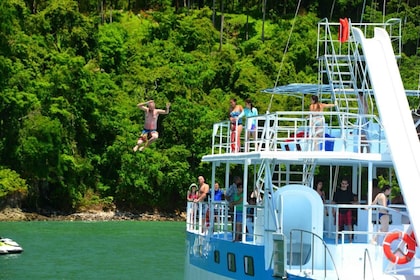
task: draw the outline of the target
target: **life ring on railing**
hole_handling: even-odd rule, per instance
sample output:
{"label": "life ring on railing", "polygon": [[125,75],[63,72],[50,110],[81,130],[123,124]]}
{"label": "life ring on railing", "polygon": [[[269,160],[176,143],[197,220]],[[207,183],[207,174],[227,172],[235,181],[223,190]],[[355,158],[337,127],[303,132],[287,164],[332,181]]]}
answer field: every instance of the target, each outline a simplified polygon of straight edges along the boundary
{"label": "life ring on railing", "polygon": [[[415,250],[416,244],[414,233],[409,234],[401,232],[393,232],[388,234],[387,234],[384,240],[383,245],[384,254],[392,263],[397,264],[405,264],[411,261],[415,254]],[[401,256],[397,256],[391,249],[391,242],[400,239],[406,243],[406,248],[407,252]]]}

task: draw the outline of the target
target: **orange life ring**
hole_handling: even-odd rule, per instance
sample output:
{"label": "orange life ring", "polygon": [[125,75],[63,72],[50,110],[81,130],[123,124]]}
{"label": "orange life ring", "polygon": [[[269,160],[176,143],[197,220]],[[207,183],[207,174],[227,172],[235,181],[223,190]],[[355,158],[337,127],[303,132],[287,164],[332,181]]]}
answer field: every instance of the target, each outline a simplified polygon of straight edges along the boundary
{"label": "orange life ring", "polygon": [[[387,234],[384,240],[383,244],[383,248],[385,256],[393,263],[396,264],[405,264],[411,261],[415,254],[416,241],[415,241],[413,233],[409,235],[409,234],[401,232],[393,232],[388,234]],[[395,253],[391,251],[391,246],[390,246],[393,241],[397,240],[400,239],[406,243],[406,245],[407,253],[400,256],[395,255]]]}
{"label": "orange life ring", "polygon": [[413,241],[415,245],[416,247],[417,245],[417,243],[414,232],[413,230],[410,235],[410,236]]}

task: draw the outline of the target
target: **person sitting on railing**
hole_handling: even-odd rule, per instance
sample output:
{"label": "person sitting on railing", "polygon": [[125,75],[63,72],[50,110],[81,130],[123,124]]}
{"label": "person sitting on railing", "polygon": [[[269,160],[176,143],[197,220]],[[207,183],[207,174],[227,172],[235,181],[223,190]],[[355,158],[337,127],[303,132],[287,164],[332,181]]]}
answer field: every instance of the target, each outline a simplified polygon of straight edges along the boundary
{"label": "person sitting on railing", "polygon": [[[382,192],[378,193],[374,200],[373,199],[372,205],[379,205],[385,207],[387,207],[390,203],[389,196],[392,190],[391,186],[389,185],[384,185],[382,189]],[[383,208],[379,208],[378,213],[379,211],[378,219],[379,217],[380,226],[381,224],[379,231],[382,232],[388,232],[389,228],[389,224],[390,218],[389,214],[387,210]],[[374,235],[370,243],[377,244],[377,235]]]}
{"label": "person sitting on railing", "polygon": [[[326,108],[330,108],[336,106],[336,104],[328,104],[319,102],[318,96],[312,94],[311,99],[311,103],[309,107],[309,108],[311,112],[315,112],[311,116],[311,121],[310,125],[311,129],[311,137],[316,138],[324,138],[324,122],[325,124],[324,116],[321,114],[317,114],[316,112],[321,112]],[[314,141],[314,150],[319,150],[319,145],[318,141]]]}
{"label": "person sitting on railing", "polygon": [[242,105],[238,105],[236,100],[237,99],[233,98],[230,101],[230,110],[229,115],[231,126],[231,134],[230,138],[231,142],[231,152],[239,152],[240,150],[241,144],[240,140],[241,134],[243,128],[242,119],[238,116],[243,112],[243,108]]}

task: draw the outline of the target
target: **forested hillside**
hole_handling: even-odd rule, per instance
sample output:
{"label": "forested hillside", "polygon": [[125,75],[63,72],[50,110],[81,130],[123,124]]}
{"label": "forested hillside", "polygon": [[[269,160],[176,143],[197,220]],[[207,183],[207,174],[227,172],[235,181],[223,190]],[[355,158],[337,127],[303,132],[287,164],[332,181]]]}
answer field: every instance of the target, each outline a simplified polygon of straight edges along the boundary
{"label": "forested hillside", "polygon": [[[33,211],[55,211],[70,212],[93,208],[98,209],[144,210],[157,209],[165,211],[183,209],[187,187],[200,175],[210,178],[210,167],[200,161],[202,156],[210,151],[212,123],[227,119],[229,99],[233,97],[242,100],[251,97],[261,114],[267,110],[271,96],[260,93],[262,89],[272,87],[278,78],[279,85],[295,82],[317,83],[316,46],[317,21],[325,17],[332,21],[345,16],[355,21],[379,22],[394,17],[403,18],[403,56],[401,60],[401,71],[406,88],[417,90],[420,70],[419,36],[420,32],[420,1],[386,1],[386,6],[375,1],[362,5],[365,1],[303,1],[297,10],[297,1],[189,0],[117,0],[113,1],[85,0],[1,0],[0,7],[0,205],[18,206]],[[143,127],[144,113],[135,105],[153,98],[158,108],[164,109],[167,102],[171,103],[170,113],[159,117],[159,140],[141,153],[133,153],[132,149]],[[282,97],[274,97],[271,111],[300,108],[300,101]],[[286,54],[284,53],[292,26],[293,30]]]}

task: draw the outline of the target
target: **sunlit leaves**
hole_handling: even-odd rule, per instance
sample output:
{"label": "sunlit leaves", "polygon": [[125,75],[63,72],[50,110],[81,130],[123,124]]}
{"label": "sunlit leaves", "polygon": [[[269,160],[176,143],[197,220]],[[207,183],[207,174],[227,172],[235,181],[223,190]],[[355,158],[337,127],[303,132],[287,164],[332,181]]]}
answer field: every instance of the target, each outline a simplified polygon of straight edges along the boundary
{"label": "sunlit leaves", "polygon": [[125,35],[124,31],[118,23],[114,23],[110,24],[107,24],[101,27],[99,31],[98,45],[99,49],[99,59],[100,66],[105,72],[110,73],[115,72],[120,73],[126,62],[126,50],[124,46]]}
{"label": "sunlit leaves", "polygon": [[13,207],[18,207],[23,198],[27,195],[28,191],[28,186],[25,180],[21,178],[19,174],[13,170],[0,168],[0,206],[10,205]]}

